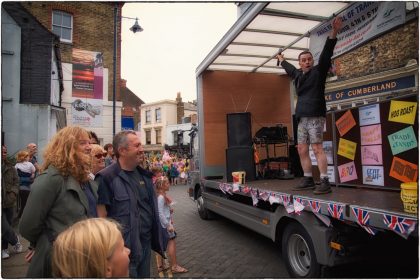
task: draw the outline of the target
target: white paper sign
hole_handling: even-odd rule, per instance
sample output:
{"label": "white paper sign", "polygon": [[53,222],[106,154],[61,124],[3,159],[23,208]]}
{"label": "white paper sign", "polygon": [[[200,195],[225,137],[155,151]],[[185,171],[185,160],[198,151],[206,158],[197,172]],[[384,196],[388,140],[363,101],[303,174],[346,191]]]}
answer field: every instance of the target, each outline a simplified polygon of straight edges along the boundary
{"label": "white paper sign", "polygon": [[380,123],[380,117],[379,104],[374,104],[372,105],[364,106],[359,108],[359,122],[360,126],[364,126],[369,125],[376,124]]}
{"label": "white paper sign", "polygon": [[327,169],[327,173],[329,178],[329,182],[334,183],[336,182],[335,177],[335,170],[334,166],[328,166]]}
{"label": "white paper sign", "polygon": [[103,112],[102,114],[103,107],[102,100],[98,99],[82,98],[73,98],[71,113],[72,111],[72,124],[87,127],[102,127],[102,118]]}
{"label": "white paper sign", "polygon": [[380,186],[384,186],[384,173],[383,166],[363,166],[363,184]]}

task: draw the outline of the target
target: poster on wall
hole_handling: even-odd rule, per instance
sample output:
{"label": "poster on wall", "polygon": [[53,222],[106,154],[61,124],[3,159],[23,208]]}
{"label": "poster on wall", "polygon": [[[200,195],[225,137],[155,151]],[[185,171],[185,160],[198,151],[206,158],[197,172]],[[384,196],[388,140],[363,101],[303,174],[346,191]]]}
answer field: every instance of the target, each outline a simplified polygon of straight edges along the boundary
{"label": "poster on wall", "polygon": [[397,157],[394,157],[392,163],[389,175],[390,176],[402,182],[417,182],[418,167],[419,166],[415,164],[402,159]]}
{"label": "poster on wall", "polygon": [[338,147],[338,151],[337,154],[347,158],[351,160],[354,160],[356,152],[357,147],[357,143],[353,142],[354,141],[347,140],[343,138],[340,138]]}
{"label": "poster on wall", "polygon": [[342,136],[344,135],[356,125],[356,122],[350,110],[348,110],[345,114],[336,121],[337,130],[339,131],[340,136]]}
{"label": "poster on wall", "polygon": [[73,81],[72,94],[72,124],[74,125],[98,127],[102,127],[103,95],[103,57],[102,53],[73,48],[72,56],[73,62],[73,70],[72,77]]}
{"label": "poster on wall", "polygon": [[380,115],[379,104],[375,104],[371,105],[365,106],[359,108],[359,124],[360,126],[364,126],[376,124],[380,123]]}
{"label": "poster on wall", "polygon": [[72,120],[72,124],[81,126],[98,127],[102,126],[102,117],[103,113],[102,112],[103,108],[102,104],[102,100],[92,99],[85,99],[73,98],[73,102],[71,104]]}
{"label": "poster on wall", "polygon": [[375,125],[360,127],[361,141],[361,145],[373,145],[382,144],[382,139],[381,126],[382,125],[379,124]]}
{"label": "poster on wall", "polygon": [[363,184],[380,186],[384,186],[384,171],[383,166],[364,166],[362,167],[363,177]]}
{"label": "poster on wall", "polygon": [[[393,1],[383,1],[379,2],[356,2],[337,15],[342,18],[342,27],[337,37],[337,43],[334,49],[333,57],[343,54],[349,51],[375,37],[397,26],[405,23],[405,17],[406,13],[405,6],[405,2]],[[313,55],[314,61],[318,61],[320,55],[326,40],[329,35],[332,28],[332,19],[313,30],[310,35],[310,50]]]}
{"label": "poster on wall", "polygon": [[[326,155],[328,164],[331,165],[334,163],[333,160],[333,150],[332,141],[324,141],[323,144],[323,148]],[[309,145],[309,154],[311,159],[312,165],[316,166],[317,164],[317,160],[314,152],[311,145]]]}
{"label": "poster on wall", "polygon": [[417,147],[417,141],[414,130],[412,126],[410,126],[391,134],[388,137],[388,139],[391,149],[393,155],[397,155],[398,154],[412,149]]}
{"label": "poster on wall", "polygon": [[338,166],[338,172],[340,180],[341,184],[342,183],[355,180],[358,178],[357,175],[356,168],[353,160],[352,162],[351,162]]}
{"label": "poster on wall", "polygon": [[361,153],[362,165],[382,165],[383,163],[382,149],[382,145],[373,145],[371,146],[362,146],[361,149]]}
{"label": "poster on wall", "polygon": [[388,119],[389,121],[403,123],[413,125],[415,121],[416,114],[417,108],[417,102],[400,101],[392,100],[390,106],[389,114]]}
{"label": "poster on wall", "polygon": [[72,95],[74,97],[88,98],[95,99],[103,99],[103,55],[99,52],[95,52],[73,48],[72,56],[73,66],[72,80],[73,78]]}

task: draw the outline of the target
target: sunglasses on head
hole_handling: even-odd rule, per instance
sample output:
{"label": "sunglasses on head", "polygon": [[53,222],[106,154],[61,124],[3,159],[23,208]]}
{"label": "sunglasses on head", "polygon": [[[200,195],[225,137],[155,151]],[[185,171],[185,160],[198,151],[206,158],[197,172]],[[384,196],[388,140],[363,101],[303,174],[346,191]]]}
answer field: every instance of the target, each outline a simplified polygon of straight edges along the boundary
{"label": "sunglasses on head", "polygon": [[107,153],[105,152],[103,153],[101,153],[94,155],[97,159],[101,159],[102,157],[106,157]]}

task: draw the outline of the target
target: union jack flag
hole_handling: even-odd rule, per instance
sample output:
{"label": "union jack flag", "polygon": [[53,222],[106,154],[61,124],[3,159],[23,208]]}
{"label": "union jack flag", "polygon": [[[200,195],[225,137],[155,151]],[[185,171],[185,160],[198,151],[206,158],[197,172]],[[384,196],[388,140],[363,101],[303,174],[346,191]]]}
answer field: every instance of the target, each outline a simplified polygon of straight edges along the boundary
{"label": "union jack flag", "polygon": [[321,208],[318,201],[312,200],[308,200],[308,202],[313,212],[318,213],[320,213]]}
{"label": "union jack flag", "polygon": [[303,211],[305,207],[304,202],[306,201],[301,198],[296,198],[294,197],[293,205],[294,209],[294,212],[299,215],[301,214],[301,211]]}
{"label": "union jack flag", "polygon": [[340,204],[330,203],[328,203],[328,211],[332,217],[340,220],[344,220],[344,205]]}
{"label": "union jack flag", "polygon": [[353,207],[351,207],[353,213],[357,219],[357,223],[364,229],[369,233],[372,235],[375,235],[377,231],[373,229],[369,226],[369,223],[370,215],[368,211],[361,208]]}
{"label": "union jack flag", "polygon": [[286,205],[290,204],[290,196],[288,195],[282,194],[281,197],[282,200],[284,205],[286,206]]}
{"label": "union jack flag", "polygon": [[408,237],[410,234],[415,228],[417,222],[414,220],[406,218],[396,216],[392,215],[383,214],[383,219],[384,223],[387,227],[395,232],[405,238],[409,238]]}

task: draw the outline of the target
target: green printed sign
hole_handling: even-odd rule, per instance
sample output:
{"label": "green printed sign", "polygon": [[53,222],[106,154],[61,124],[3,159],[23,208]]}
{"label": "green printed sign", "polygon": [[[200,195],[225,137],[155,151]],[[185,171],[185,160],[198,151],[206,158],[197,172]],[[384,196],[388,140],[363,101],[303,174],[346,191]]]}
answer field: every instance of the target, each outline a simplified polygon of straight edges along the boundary
{"label": "green printed sign", "polygon": [[388,138],[389,142],[392,152],[393,156],[403,152],[417,147],[417,141],[414,130],[412,126],[408,127],[389,135]]}

